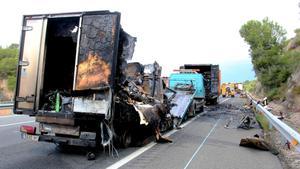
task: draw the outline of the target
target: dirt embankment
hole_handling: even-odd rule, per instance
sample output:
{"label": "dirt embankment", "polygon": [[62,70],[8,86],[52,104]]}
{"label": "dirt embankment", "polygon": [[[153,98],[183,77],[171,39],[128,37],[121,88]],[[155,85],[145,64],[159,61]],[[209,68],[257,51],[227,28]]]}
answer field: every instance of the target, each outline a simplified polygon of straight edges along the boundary
{"label": "dirt embankment", "polygon": [[[282,114],[284,118],[283,121],[291,127],[298,132],[300,132],[300,67],[291,76],[288,80],[287,85],[287,90],[284,98],[280,100],[270,102],[268,105],[272,110],[270,111],[275,115],[280,116]],[[272,130],[266,132],[266,135],[268,135],[268,141],[277,149],[279,153],[279,157],[281,160],[285,169],[296,169],[300,168],[300,153],[293,148],[293,146],[288,146],[289,143],[287,141],[279,132],[274,129],[270,129]],[[259,98],[263,98],[260,95]]]}
{"label": "dirt embankment", "polygon": [[12,99],[13,97],[13,92],[8,89],[7,84],[7,80],[5,79],[0,79],[0,101],[8,101]]}
{"label": "dirt embankment", "polygon": [[[0,78],[0,102],[3,101],[10,101],[13,97],[13,92],[9,91],[7,87],[7,80],[1,80]],[[0,109],[0,116],[3,116],[12,114],[12,109],[8,108],[9,109]]]}
{"label": "dirt embankment", "polygon": [[282,100],[278,100],[270,102],[268,106],[272,108],[272,113],[276,115],[280,115],[280,113],[282,113],[286,121],[291,124],[291,125],[297,127],[294,129],[300,131],[300,81],[300,66],[291,76],[288,80],[287,85],[287,90],[285,96]]}

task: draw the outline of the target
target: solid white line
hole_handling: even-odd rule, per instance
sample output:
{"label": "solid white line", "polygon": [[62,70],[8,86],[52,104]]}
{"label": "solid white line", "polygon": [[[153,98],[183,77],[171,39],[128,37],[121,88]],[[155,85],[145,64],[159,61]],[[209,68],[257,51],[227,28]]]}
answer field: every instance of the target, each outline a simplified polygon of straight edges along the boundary
{"label": "solid white line", "polygon": [[229,100],[231,98],[228,98],[224,100],[219,103],[220,104],[221,104]]}
{"label": "solid white line", "polygon": [[[156,142],[152,142],[150,143],[144,147],[141,148],[135,151],[129,155],[125,157],[119,161],[115,163],[108,167],[106,168],[109,169],[117,169],[124,165],[130,161],[137,157],[146,151],[150,149],[155,145],[157,144]],[[192,119],[181,125],[179,126],[182,127],[182,128],[188,125],[202,115],[203,113],[200,114],[196,116]],[[164,137],[168,137],[172,135],[178,131],[180,130],[172,130],[163,135]]]}
{"label": "solid white line", "polygon": [[5,118],[18,117],[26,117],[27,116],[28,118],[28,115],[9,115],[5,116],[0,116],[0,120],[1,118]]}
{"label": "solid white line", "polygon": [[109,169],[117,169],[122,166],[124,165],[133,159],[137,157],[141,154],[153,147],[153,146],[157,144],[154,142],[152,142],[150,143],[144,147],[141,148],[132,153],[126,157],[117,162],[112,165],[106,168]]}
{"label": "solid white line", "polygon": [[218,124],[220,120],[219,118],[213,127],[203,141],[199,146],[190,159],[184,168],[185,169],[186,169],[194,158],[195,156],[203,146],[206,141],[211,134],[214,130]]}
{"label": "solid white line", "polygon": [[[152,142],[150,143],[144,147],[140,148],[129,155],[120,160],[108,167],[106,168],[109,169],[117,169],[124,165],[130,161],[137,157],[146,151],[150,149],[155,145],[157,144],[156,142]],[[204,114],[206,112],[202,112],[204,113],[199,114],[192,119],[188,121],[181,125],[179,126],[182,127],[182,128],[188,125],[195,120]],[[168,132],[162,136],[167,137],[168,137],[180,130],[173,130],[169,132]],[[219,104],[223,103],[231,98],[228,98],[219,103]]]}
{"label": "solid white line", "polygon": [[0,125],[0,127],[4,127],[16,125],[23,124],[36,122],[33,120],[32,121],[28,121],[13,123]]}

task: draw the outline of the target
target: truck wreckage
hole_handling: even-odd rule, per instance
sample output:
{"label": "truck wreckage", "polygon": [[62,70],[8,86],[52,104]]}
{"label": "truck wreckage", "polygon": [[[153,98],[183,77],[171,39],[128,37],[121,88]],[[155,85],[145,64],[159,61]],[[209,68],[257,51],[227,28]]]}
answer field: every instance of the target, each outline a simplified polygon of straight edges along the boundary
{"label": "truck wreckage", "polygon": [[170,111],[173,105],[172,100],[175,96],[176,92],[166,87],[161,77],[161,68],[158,63],[143,65],[139,63],[127,63],[133,55],[136,39],[125,32],[120,26],[120,13],[105,11],[66,13],[62,14],[24,15],[20,51],[14,109],[14,114],[26,114],[35,117],[39,127],[24,125],[20,128],[23,138],[39,141],[51,142],[60,145],[68,145],[88,147],[114,146],[123,147],[142,144],[145,139],[153,135],[158,142],[172,142],[167,138],[162,137],[160,133],[173,127],[173,117]]}

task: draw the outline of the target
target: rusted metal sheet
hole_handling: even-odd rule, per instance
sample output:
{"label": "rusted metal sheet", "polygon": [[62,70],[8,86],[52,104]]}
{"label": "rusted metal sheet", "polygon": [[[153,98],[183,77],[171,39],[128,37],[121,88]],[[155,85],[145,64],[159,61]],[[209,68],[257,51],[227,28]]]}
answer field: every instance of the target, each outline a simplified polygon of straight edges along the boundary
{"label": "rusted metal sheet", "polygon": [[99,87],[104,85],[104,86],[108,85],[110,74],[111,76],[111,67],[102,57],[97,54],[93,54],[92,52],[88,55],[87,59],[82,62],[78,65],[78,69],[76,85],[76,89],[78,90],[94,88],[99,88]]}
{"label": "rusted metal sheet", "polygon": [[49,133],[62,134],[66,135],[79,136],[80,134],[80,127],[78,126],[75,127],[71,126],[60,125],[50,124],[40,123],[40,131]]}
{"label": "rusted metal sheet", "polygon": [[192,93],[184,91],[177,91],[177,92],[174,99],[172,101],[175,105],[170,111],[170,113],[174,116],[172,117],[183,118],[187,112],[188,109],[193,100],[194,94],[195,93]]}
{"label": "rusted metal sheet", "polygon": [[36,117],[36,121],[39,122],[54,124],[58,124],[67,125],[74,126],[75,123],[75,119],[73,118],[65,118],[61,117],[49,116],[43,116],[39,115],[37,116]]}
{"label": "rusted metal sheet", "polygon": [[93,100],[82,98],[75,98],[74,101],[74,106],[73,110],[74,112],[89,113],[93,113],[102,114],[106,115],[108,111],[109,107],[109,101],[107,100]]}
{"label": "rusted metal sheet", "polygon": [[75,85],[75,90],[96,89],[100,89],[106,86],[112,85],[115,59],[114,59],[117,53],[118,40],[120,23],[119,22],[119,14],[104,14],[102,15],[84,15],[82,18],[82,25],[79,50],[77,70]]}

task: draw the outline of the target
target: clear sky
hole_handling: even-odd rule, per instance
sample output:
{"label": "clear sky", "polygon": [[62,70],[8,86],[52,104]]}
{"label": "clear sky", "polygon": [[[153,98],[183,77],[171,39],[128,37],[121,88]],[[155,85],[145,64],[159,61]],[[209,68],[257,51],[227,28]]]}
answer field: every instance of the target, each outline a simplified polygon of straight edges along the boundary
{"label": "clear sky", "polygon": [[240,36],[239,31],[240,27],[250,19],[262,20],[264,17],[268,17],[283,26],[288,32],[288,37],[294,36],[294,30],[299,27],[300,9],[298,6],[299,0],[225,0],[187,0],[185,1],[167,0],[80,0],[8,0],[0,6],[0,18],[1,22],[0,33],[0,45],[6,46],[13,42],[18,44],[20,36],[22,15],[29,14],[67,12],[94,10],[103,10],[118,11],[122,13],[121,22],[124,29],[129,33],[137,38],[137,42],[134,57],[134,61],[139,61],[143,63],[151,63],[156,60],[159,64],[163,66],[163,74],[168,75],[172,70],[185,63],[207,63],[220,64],[222,72],[223,81],[243,81],[247,79],[253,79],[254,77],[248,51],[248,47]]}

